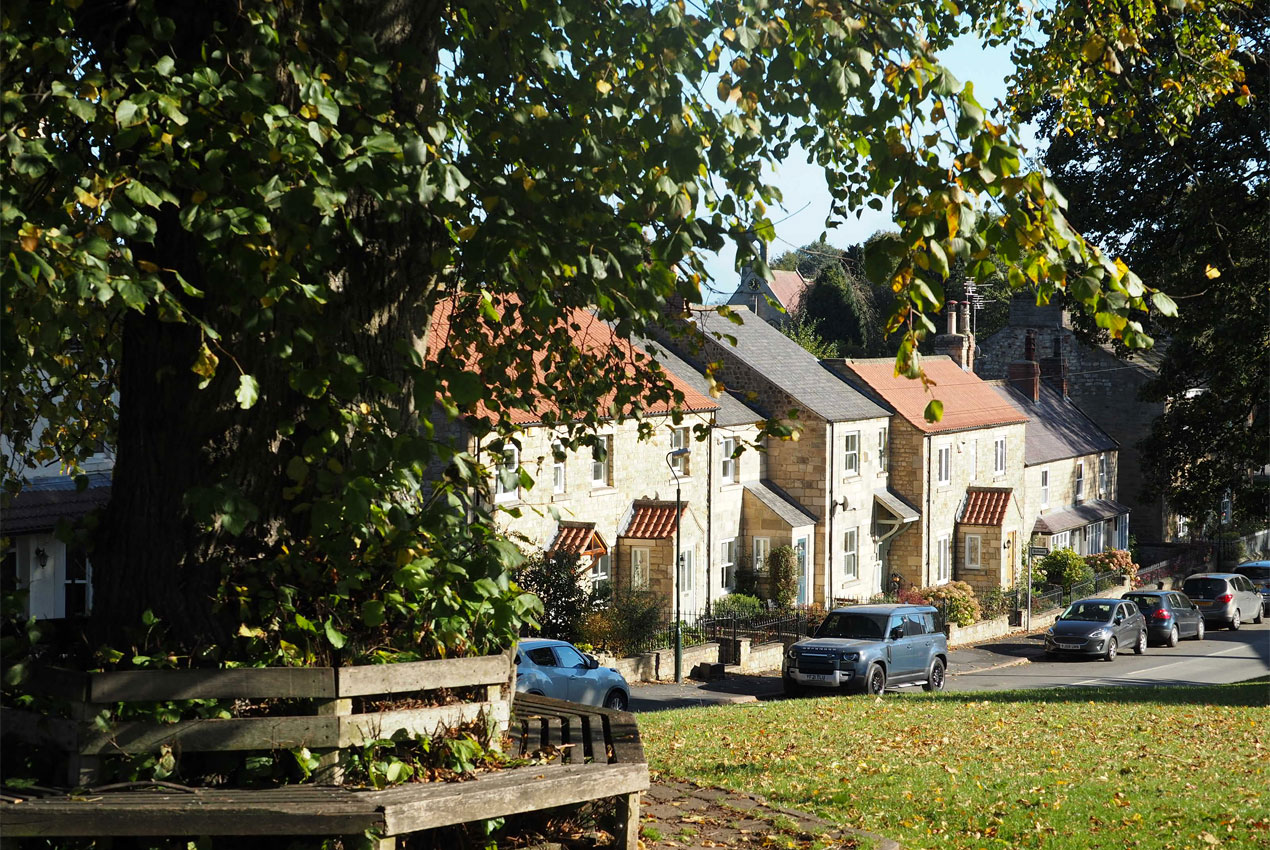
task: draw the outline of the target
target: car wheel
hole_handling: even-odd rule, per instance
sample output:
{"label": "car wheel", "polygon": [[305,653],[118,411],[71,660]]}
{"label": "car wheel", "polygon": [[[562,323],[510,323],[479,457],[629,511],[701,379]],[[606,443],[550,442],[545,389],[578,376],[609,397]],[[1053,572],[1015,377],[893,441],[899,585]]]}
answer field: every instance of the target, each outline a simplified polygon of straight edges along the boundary
{"label": "car wheel", "polygon": [[1203,619],[1198,620],[1195,638],[1198,642],[1204,640],[1206,627]]}
{"label": "car wheel", "polygon": [[940,691],[944,689],[945,683],[945,665],[942,659],[936,658],[932,660],[930,668],[928,672],[927,680],[922,688],[927,691]]}
{"label": "car wheel", "polygon": [[1134,648],[1135,653],[1139,655],[1144,654],[1147,648],[1147,634],[1145,630],[1139,632],[1139,636]]}
{"label": "car wheel", "polygon": [[613,689],[606,697],[603,704],[604,708],[613,710],[622,711],[627,710],[628,704],[627,696],[621,690]]}
{"label": "car wheel", "polygon": [[1264,616],[1262,607],[1259,606],[1257,609],[1257,613],[1255,618],[1253,621],[1254,624],[1262,624]]}
{"label": "car wheel", "polygon": [[1179,640],[1179,628],[1174,624],[1169,633],[1166,642],[1166,646],[1171,647],[1177,647]]}
{"label": "car wheel", "polygon": [[1237,607],[1228,625],[1230,630],[1235,631],[1239,630],[1242,624],[1241,613]]}
{"label": "car wheel", "polygon": [[886,684],[886,672],[880,664],[875,663],[870,666],[866,675],[866,693],[873,695],[881,695],[884,693]]}
{"label": "car wheel", "polygon": [[1117,653],[1118,643],[1115,637],[1110,638],[1106,649],[1103,656],[1104,660],[1109,661],[1107,662],[1113,661]]}

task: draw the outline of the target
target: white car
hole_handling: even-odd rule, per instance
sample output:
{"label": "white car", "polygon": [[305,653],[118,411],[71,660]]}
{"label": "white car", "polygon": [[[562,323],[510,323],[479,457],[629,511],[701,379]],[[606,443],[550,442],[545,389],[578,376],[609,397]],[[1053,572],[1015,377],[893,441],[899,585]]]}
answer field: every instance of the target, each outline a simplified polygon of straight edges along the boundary
{"label": "white car", "polygon": [[516,691],[623,711],[629,706],[629,687],[623,676],[614,669],[600,666],[595,658],[582,652],[568,642],[557,640],[533,639],[520,641],[516,653],[517,674]]}

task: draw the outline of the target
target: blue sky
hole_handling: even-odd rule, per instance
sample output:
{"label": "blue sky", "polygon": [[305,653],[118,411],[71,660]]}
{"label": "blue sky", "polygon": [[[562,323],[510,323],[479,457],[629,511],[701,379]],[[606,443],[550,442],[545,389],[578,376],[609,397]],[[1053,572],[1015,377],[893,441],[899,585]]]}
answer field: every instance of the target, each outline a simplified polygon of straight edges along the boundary
{"label": "blue sky", "polygon": [[[841,247],[863,241],[875,232],[892,225],[888,211],[879,212],[865,207],[859,217],[852,215],[831,229],[825,226],[830,206],[830,197],[819,167],[791,157],[774,172],[774,182],[781,190],[784,200],[780,206],[771,209],[770,216],[776,227],[777,238],[768,248],[772,257],[814,241],[828,229],[828,243]],[[958,80],[973,82],[977,100],[987,108],[1005,97],[1005,79],[1013,69],[1007,48],[985,49],[972,37],[962,37],[942,58]],[[733,267],[735,251],[730,248],[718,254],[707,256],[707,266],[713,278],[713,291],[702,290],[705,303],[720,303],[730,295],[739,281]],[[1029,153],[1035,155],[1035,136],[1025,128],[1024,141]]]}

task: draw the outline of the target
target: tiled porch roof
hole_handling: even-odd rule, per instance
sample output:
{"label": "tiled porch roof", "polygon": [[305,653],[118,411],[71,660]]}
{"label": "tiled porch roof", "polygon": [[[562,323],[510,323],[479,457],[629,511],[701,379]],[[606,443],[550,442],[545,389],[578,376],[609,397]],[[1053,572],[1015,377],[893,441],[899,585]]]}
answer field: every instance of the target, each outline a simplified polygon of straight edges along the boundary
{"label": "tiled porch roof", "polygon": [[1012,493],[1012,488],[972,487],[967,489],[967,499],[960,523],[965,525],[982,526],[1002,526]]}
{"label": "tiled porch roof", "polygon": [[580,522],[562,521],[559,525],[558,534],[548,551],[552,553],[564,553],[582,556],[605,555],[609,550],[602,538],[595,530],[595,522]]}
{"label": "tiled porch roof", "polygon": [[[620,536],[643,539],[665,539],[673,536],[676,528],[676,520],[675,501],[664,501],[642,500],[634,502],[631,518],[625,530]],[[680,517],[688,506],[687,502],[680,502]]]}

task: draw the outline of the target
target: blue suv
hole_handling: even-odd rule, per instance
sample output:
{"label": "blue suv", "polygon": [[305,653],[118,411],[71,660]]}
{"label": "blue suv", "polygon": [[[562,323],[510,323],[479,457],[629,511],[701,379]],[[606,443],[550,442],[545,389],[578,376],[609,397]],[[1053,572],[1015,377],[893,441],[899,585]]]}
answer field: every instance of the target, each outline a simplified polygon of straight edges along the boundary
{"label": "blue suv", "polygon": [[799,695],[811,689],[843,689],[855,693],[880,694],[893,685],[921,683],[927,691],[943,690],[948,660],[947,640],[936,626],[936,608],[929,606],[887,604],[844,607],[832,610],[812,638],[794,643],[786,652],[782,668],[783,685],[786,694]]}

